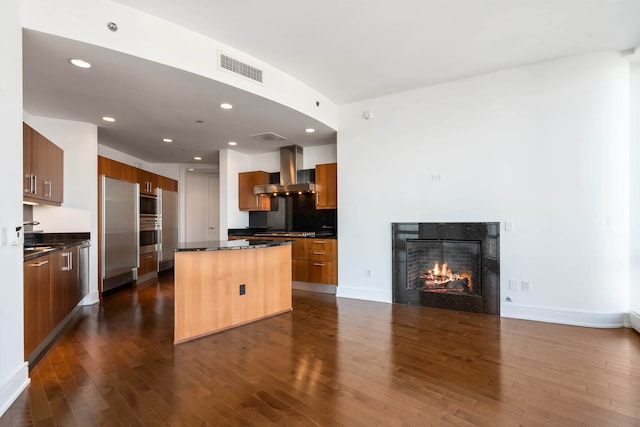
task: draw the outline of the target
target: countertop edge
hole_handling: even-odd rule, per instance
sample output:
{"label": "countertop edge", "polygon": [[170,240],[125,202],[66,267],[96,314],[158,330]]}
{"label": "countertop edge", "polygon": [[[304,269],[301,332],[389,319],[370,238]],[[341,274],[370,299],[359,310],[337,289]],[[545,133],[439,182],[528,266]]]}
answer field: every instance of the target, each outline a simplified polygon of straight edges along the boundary
{"label": "countertop edge", "polygon": [[[175,253],[184,252],[199,252],[212,251],[235,250],[260,249],[261,248],[274,247],[286,245],[291,245],[295,242],[292,240],[270,240],[266,239],[264,240],[252,240],[250,245],[242,246],[227,246],[218,244],[218,245],[213,244],[209,245],[204,242],[194,242],[192,247],[179,247],[173,250]],[[221,241],[225,243],[230,241]],[[239,240],[231,240],[236,242]],[[185,243],[187,246],[189,243]]]}
{"label": "countertop edge", "polygon": [[66,243],[55,243],[50,245],[51,247],[47,249],[41,250],[35,250],[31,252],[24,255],[24,262],[39,258],[40,257],[54,253],[76,246],[78,246],[89,243],[90,239],[85,240]]}

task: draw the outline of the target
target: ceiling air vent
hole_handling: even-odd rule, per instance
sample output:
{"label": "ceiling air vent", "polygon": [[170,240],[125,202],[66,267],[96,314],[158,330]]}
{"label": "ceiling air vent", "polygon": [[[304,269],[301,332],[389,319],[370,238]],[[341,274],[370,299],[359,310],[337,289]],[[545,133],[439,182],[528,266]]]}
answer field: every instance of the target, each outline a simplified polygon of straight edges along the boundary
{"label": "ceiling air vent", "polygon": [[260,141],[267,142],[282,141],[286,140],[286,138],[280,135],[273,132],[266,132],[268,133],[264,133],[252,135],[249,137]]}
{"label": "ceiling air vent", "polygon": [[263,84],[263,71],[223,54],[219,54],[219,67],[234,73],[238,74],[244,77]]}

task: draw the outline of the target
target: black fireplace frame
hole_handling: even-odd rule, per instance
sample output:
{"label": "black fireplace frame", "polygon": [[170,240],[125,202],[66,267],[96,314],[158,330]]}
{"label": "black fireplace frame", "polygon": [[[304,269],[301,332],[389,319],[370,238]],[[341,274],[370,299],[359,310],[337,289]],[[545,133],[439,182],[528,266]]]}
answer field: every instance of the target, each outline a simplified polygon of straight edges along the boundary
{"label": "black fireplace frame", "polygon": [[[499,248],[500,222],[485,222],[483,223],[392,223],[392,287],[394,303],[418,305],[462,311],[482,313],[496,315],[500,315],[500,263]],[[407,285],[407,240],[476,241],[481,242],[481,277],[482,295],[467,295],[440,293],[429,293],[425,295],[417,289],[410,289]]]}

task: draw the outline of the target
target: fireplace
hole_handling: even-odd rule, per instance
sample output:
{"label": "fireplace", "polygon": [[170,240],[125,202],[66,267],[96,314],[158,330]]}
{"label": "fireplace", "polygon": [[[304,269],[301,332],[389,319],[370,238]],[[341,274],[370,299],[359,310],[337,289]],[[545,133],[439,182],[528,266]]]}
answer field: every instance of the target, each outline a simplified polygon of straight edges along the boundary
{"label": "fireplace", "polygon": [[392,223],[393,243],[393,303],[413,304],[425,306],[499,315],[499,223]]}

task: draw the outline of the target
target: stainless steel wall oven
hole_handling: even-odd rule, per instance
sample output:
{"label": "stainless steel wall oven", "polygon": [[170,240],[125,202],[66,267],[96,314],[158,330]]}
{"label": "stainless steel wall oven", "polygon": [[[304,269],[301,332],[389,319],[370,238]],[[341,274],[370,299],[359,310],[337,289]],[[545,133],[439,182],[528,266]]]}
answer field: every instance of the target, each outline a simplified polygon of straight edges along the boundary
{"label": "stainless steel wall oven", "polygon": [[161,232],[161,217],[158,215],[143,214],[145,215],[140,215],[140,225],[139,238],[140,254],[150,253],[158,250],[159,248]]}

